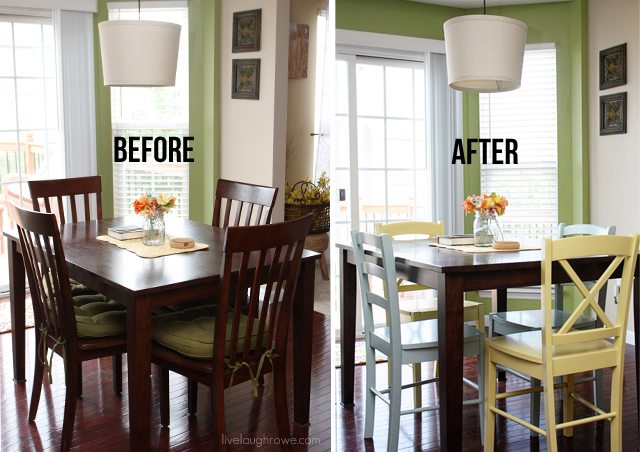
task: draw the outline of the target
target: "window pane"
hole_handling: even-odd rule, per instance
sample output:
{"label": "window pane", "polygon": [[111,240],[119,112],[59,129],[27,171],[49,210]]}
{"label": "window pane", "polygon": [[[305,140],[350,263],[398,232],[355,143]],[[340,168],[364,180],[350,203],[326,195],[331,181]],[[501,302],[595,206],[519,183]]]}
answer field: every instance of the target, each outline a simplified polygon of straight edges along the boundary
{"label": "window pane", "polygon": [[413,110],[414,106],[413,97],[413,69],[409,67],[386,67],[386,97],[387,107],[386,114],[390,117],[395,117],[408,118],[413,116]]}
{"label": "window pane", "polygon": [[22,48],[16,47],[15,51],[16,71],[16,76],[29,77],[39,77],[43,75],[43,56],[41,48]]}
{"label": "window pane", "polygon": [[38,23],[26,23],[16,22],[14,25],[14,39],[16,48],[25,47],[40,47],[42,44],[42,25]]}
{"label": "window pane", "polygon": [[414,153],[414,132],[412,120],[387,120],[387,145],[388,159],[387,166],[390,168],[415,168]]}
{"label": "window pane", "polygon": [[378,65],[360,64],[356,64],[357,102],[357,111],[359,116],[384,116],[384,81],[383,66]]}
{"label": "window pane", "polygon": [[358,161],[360,167],[375,168],[383,168],[385,164],[384,120],[380,119],[374,119],[360,118],[358,121]]}
{"label": "window pane", "polygon": [[[13,58],[12,49],[10,46],[0,46],[0,62],[3,62],[0,65],[0,76],[13,76],[14,74]],[[1,21],[0,25],[2,25]]]}
{"label": "window pane", "polygon": [[335,61],[336,79],[336,93],[335,114],[347,114],[349,101],[348,92],[347,63],[346,61],[340,60]]}
{"label": "window pane", "polygon": [[[13,79],[0,79],[0,105],[3,105],[0,109],[0,130],[10,130],[16,128],[15,105],[15,98],[14,83]],[[0,62],[4,60],[0,60]]]}
{"label": "window pane", "polygon": [[18,119],[20,127],[26,129],[43,128],[45,124],[44,94],[43,83],[41,79],[17,79],[18,109]]}
{"label": "window pane", "polygon": [[5,46],[12,47],[13,43],[11,22],[0,22],[0,46]]}

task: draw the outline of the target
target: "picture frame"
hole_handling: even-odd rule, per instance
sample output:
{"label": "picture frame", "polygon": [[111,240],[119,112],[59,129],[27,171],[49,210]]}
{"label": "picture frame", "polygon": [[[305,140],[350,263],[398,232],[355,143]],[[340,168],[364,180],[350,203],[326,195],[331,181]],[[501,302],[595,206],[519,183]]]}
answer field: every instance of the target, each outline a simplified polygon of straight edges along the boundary
{"label": "picture frame", "polygon": [[608,89],[614,87],[627,84],[627,44],[625,43],[600,51],[599,65],[600,71],[600,90]]}
{"label": "picture frame", "polygon": [[232,99],[242,99],[259,100],[260,72],[260,59],[232,59]]}
{"label": "picture frame", "polygon": [[232,49],[232,53],[259,51],[261,38],[261,9],[236,12],[233,15],[233,26]]}
{"label": "picture frame", "polygon": [[609,95],[600,96],[600,135],[627,134],[627,118],[626,114],[627,104],[627,92],[623,92]]}
{"label": "picture frame", "polygon": [[288,78],[292,79],[307,78],[308,62],[309,34],[309,25],[305,24],[300,24],[291,22],[289,25],[289,48],[288,71]]}

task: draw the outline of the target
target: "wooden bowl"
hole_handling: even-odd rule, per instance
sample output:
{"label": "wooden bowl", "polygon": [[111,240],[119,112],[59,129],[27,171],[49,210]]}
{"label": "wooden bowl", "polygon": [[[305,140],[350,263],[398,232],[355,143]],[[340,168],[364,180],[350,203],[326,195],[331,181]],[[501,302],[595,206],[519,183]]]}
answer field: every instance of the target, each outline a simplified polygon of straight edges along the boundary
{"label": "wooden bowl", "polygon": [[497,250],[516,250],[520,249],[520,243],[516,241],[498,241],[494,242],[493,247]]}

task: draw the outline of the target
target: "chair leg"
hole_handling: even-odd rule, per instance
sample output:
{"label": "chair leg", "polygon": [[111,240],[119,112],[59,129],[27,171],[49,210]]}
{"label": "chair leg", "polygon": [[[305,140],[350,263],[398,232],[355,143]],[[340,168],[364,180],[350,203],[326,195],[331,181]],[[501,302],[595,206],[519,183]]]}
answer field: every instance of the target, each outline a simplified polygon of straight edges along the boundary
{"label": "chair leg", "polygon": [[484,377],[485,387],[484,416],[484,451],[494,451],[495,433],[495,414],[490,408],[495,407],[496,397],[496,379],[497,371],[496,364],[491,359],[491,349],[488,347],[485,348],[485,379]]}
{"label": "chair leg", "polygon": [[77,374],[77,389],[78,387],[77,393],[77,397],[80,398],[82,397],[82,381],[83,377],[82,370],[82,363],[78,363]]}
{"label": "chair leg", "polygon": [[28,419],[31,421],[35,420],[39,404],[44,374],[44,367],[42,362],[38,357],[38,353],[36,353],[36,356],[34,368],[33,385]]}
{"label": "chair leg", "polygon": [[399,361],[399,356],[395,359],[390,359],[391,363],[390,399],[389,414],[388,444],[387,451],[390,452],[394,452],[398,450],[401,400],[401,365]]}
{"label": "chair leg", "polygon": [[[530,422],[535,426],[540,427],[540,404],[541,392],[535,392],[530,394]],[[538,387],[541,385],[541,381],[535,378],[531,378],[531,388]],[[532,430],[531,429],[530,434],[531,437],[539,437],[538,433]]]}
{"label": "chair leg", "polygon": [[480,425],[481,444],[484,445],[484,438],[485,434],[484,429],[484,421],[485,415],[484,411],[485,397],[485,369],[485,358],[484,335],[480,338],[479,353],[477,356],[477,368],[478,392],[479,406],[478,404]]}
{"label": "chair leg", "polygon": [[122,354],[116,354],[112,356],[112,370],[113,388],[115,394],[122,394]]}
{"label": "chair leg", "polygon": [[[575,377],[571,373],[565,377],[566,379],[566,385],[563,391],[564,392],[563,407],[563,422],[567,422],[573,420],[574,416],[574,400],[571,394],[575,393],[574,384]],[[564,437],[573,437],[573,430],[572,426],[567,428],[563,429],[563,433]]]}
{"label": "chair leg", "polygon": [[198,383],[196,380],[188,380],[188,413],[191,415],[195,415],[197,411],[197,405]]}
{"label": "chair leg", "polygon": [[544,401],[547,445],[548,452],[558,452],[556,422],[555,413],[554,381],[551,373],[548,369],[545,374],[543,383],[544,391]]}
{"label": "chair leg", "polygon": [[603,374],[603,369],[597,369],[594,373],[594,402],[596,406],[602,409],[604,405]]}
{"label": "chair leg", "polygon": [[621,417],[622,407],[623,371],[622,367],[620,364],[612,369],[611,382],[611,394],[610,411],[618,413],[616,416],[611,419],[610,430],[610,445],[612,451],[622,451],[622,421]]}
{"label": "chair leg", "polygon": [[158,366],[159,386],[160,410],[161,425],[165,427],[169,426],[170,422],[169,392],[169,370],[165,367]]}
{"label": "chair leg", "polygon": [[[422,386],[416,386],[413,388],[414,402],[414,408],[418,408],[422,407]],[[413,381],[418,382],[422,380],[421,371],[421,363],[412,363],[413,375]]]}
{"label": "chair leg", "polygon": [[375,350],[366,343],[366,382],[365,389],[366,393],[365,397],[365,419],[364,438],[373,438],[373,432],[375,412],[375,396],[371,390],[376,387]]}
{"label": "chair leg", "polygon": [[67,358],[67,371],[65,377],[66,388],[65,401],[63,424],[61,439],[61,451],[68,451],[71,446],[77,401],[79,390],[79,379],[77,378],[80,373],[80,365],[73,362],[75,360]]}
{"label": "chair leg", "polygon": [[286,372],[286,362],[283,356],[274,363],[273,375],[272,378],[279,383],[274,385],[274,398],[276,418],[278,429],[278,434],[282,441],[281,446],[282,450],[291,450],[290,440],[291,436],[289,421],[287,401]]}
{"label": "chair leg", "polygon": [[227,450],[226,443],[224,439],[226,434],[225,429],[225,406],[224,391],[225,389],[224,376],[216,373],[213,380],[213,385],[210,392],[211,396],[211,404],[213,412],[214,422],[213,426],[214,428],[214,434],[220,447],[218,451],[223,452]]}

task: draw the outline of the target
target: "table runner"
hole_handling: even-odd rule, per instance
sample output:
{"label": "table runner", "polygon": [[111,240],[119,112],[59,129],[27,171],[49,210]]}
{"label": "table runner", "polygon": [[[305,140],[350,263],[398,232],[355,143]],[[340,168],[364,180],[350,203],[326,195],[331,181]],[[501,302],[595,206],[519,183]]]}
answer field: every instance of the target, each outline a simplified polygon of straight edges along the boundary
{"label": "table runner", "polygon": [[191,248],[183,249],[174,248],[170,247],[170,238],[167,236],[163,245],[153,246],[147,246],[142,243],[142,238],[126,240],[118,240],[106,235],[96,236],[96,240],[104,241],[124,249],[144,258],[152,258],[175,254],[191,252],[206,249],[208,249],[208,245],[206,244],[196,242],[195,247]]}

